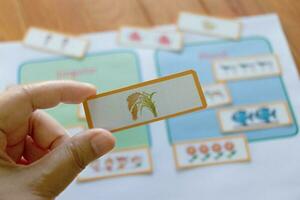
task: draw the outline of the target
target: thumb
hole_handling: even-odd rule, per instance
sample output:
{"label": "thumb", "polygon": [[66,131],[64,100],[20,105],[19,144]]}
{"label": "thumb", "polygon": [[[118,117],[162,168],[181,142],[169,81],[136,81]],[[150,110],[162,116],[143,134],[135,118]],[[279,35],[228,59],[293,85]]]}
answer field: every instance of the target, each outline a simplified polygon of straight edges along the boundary
{"label": "thumb", "polygon": [[33,187],[33,192],[43,196],[44,197],[54,198],[67,187],[78,174],[81,171],[91,162],[96,159],[103,155],[109,151],[114,147],[115,140],[111,133],[105,130],[101,129],[92,129],[80,134],[75,136],[71,138],[66,143],[59,146],[29,168],[32,170],[30,179],[32,179]]}

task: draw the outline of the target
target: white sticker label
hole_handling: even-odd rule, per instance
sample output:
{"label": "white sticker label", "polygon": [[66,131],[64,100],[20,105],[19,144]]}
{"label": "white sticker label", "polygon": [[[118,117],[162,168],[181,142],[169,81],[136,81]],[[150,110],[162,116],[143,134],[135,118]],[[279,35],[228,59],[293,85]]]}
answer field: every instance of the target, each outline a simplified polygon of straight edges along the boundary
{"label": "white sticker label", "polygon": [[215,61],[213,65],[215,77],[218,81],[226,81],[235,80],[250,79],[262,77],[272,76],[276,76],[280,74],[280,66],[276,56],[271,54],[266,55],[260,55],[248,57],[239,57],[220,59]]}
{"label": "white sticker label", "polygon": [[23,40],[24,45],[41,50],[43,50],[60,54],[72,57],[80,58],[83,57],[88,47],[88,41],[79,38],[58,33],[37,28],[30,28],[27,32],[25,37]]}
{"label": "white sticker label", "polygon": [[225,38],[232,39],[239,39],[241,32],[241,23],[236,20],[232,20],[213,17],[199,15],[185,12],[181,12],[183,13],[180,13],[179,18],[177,23],[180,30],[188,32],[192,32],[196,33]]}
{"label": "white sticker label", "polygon": [[85,129],[85,127],[83,126],[73,126],[75,127],[70,127],[66,129],[69,135],[72,136],[73,136],[84,131]]}
{"label": "white sticker label", "polygon": [[119,36],[119,40],[120,44],[132,47],[142,47],[158,49],[171,50],[180,50],[182,47],[182,36],[180,32],[174,31],[159,31],[136,28],[124,27],[120,29]]}
{"label": "white sticker label", "polygon": [[113,132],[156,121],[199,110],[206,108],[206,102],[196,72],[191,70],[138,84],[105,93],[89,98],[84,103],[87,120],[90,128],[104,128]]}
{"label": "white sticker label", "polygon": [[286,103],[284,102],[271,102],[273,103],[254,104],[256,105],[238,106],[218,110],[218,116],[222,132],[236,132],[248,130],[264,129],[269,128],[289,125],[292,124],[292,120],[290,112]]}
{"label": "white sticker label", "polygon": [[83,104],[79,104],[77,110],[78,108],[77,112],[79,120],[80,119],[86,119],[84,109]]}
{"label": "white sticker label", "polygon": [[80,182],[86,181],[90,181],[98,179],[111,177],[128,175],[141,174],[152,173],[152,160],[150,152],[148,148],[142,148],[138,149],[134,149],[114,152],[109,153],[103,156],[99,159],[93,162],[79,175],[78,180]]}
{"label": "white sticker label", "polygon": [[195,141],[174,144],[173,147],[176,165],[178,169],[195,167],[198,166],[205,166],[209,165],[222,164],[236,162],[241,162],[250,161],[250,157],[248,143],[244,136],[236,136],[232,137],[226,137]]}
{"label": "white sticker label", "polygon": [[215,84],[207,85],[203,87],[204,93],[207,103],[208,107],[210,108],[218,106],[230,104],[232,101],[229,91],[225,84],[219,83],[217,84]]}

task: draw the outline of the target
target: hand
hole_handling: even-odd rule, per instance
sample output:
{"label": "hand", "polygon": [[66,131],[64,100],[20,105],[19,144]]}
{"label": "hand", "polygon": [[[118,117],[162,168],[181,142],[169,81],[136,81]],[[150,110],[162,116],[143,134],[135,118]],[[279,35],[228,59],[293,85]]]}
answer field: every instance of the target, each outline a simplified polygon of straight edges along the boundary
{"label": "hand", "polygon": [[0,95],[0,200],[13,200],[20,199],[24,200],[47,199],[53,199],[65,189],[85,166],[94,160],[111,150],[114,145],[114,138],[108,131],[101,129],[94,129],[88,130],[83,133],[70,138],[63,127],[48,115],[39,109],[44,109],[56,106],[59,102],[75,104],[82,102],[87,97],[95,94],[96,90],[92,85],[68,81],[52,81],[42,83],[16,87],[6,91]]}

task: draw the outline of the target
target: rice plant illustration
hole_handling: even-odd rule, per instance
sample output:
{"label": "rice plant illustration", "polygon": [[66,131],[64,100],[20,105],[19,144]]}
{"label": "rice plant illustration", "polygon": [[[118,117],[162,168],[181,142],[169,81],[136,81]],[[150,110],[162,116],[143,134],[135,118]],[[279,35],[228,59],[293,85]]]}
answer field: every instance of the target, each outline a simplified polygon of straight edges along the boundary
{"label": "rice plant illustration", "polygon": [[215,24],[211,23],[213,22],[207,21],[203,21],[202,24],[203,28],[207,30],[212,30],[216,28]]}
{"label": "rice plant illustration", "polygon": [[127,97],[128,108],[131,114],[133,120],[137,120],[138,119],[138,115],[139,111],[141,116],[144,108],[148,110],[152,113],[154,117],[157,117],[157,112],[156,108],[155,103],[153,100],[153,96],[157,93],[155,92],[150,93],[144,92],[135,92]]}

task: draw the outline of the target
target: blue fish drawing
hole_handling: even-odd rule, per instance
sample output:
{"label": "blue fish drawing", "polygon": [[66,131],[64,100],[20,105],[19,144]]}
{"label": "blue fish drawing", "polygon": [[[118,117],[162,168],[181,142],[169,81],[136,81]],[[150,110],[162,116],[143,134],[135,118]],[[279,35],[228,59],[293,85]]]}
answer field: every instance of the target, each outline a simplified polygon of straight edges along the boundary
{"label": "blue fish drawing", "polygon": [[274,110],[272,110],[266,107],[264,107],[260,108],[259,110],[257,110],[255,114],[256,118],[257,118],[265,122],[265,123],[269,123],[271,122],[271,118],[276,119],[276,112],[275,108]]}
{"label": "blue fish drawing", "polygon": [[248,120],[253,120],[253,115],[252,113],[248,114],[245,110],[240,110],[236,112],[232,115],[232,120],[242,125],[243,126],[247,126],[248,124]]}

